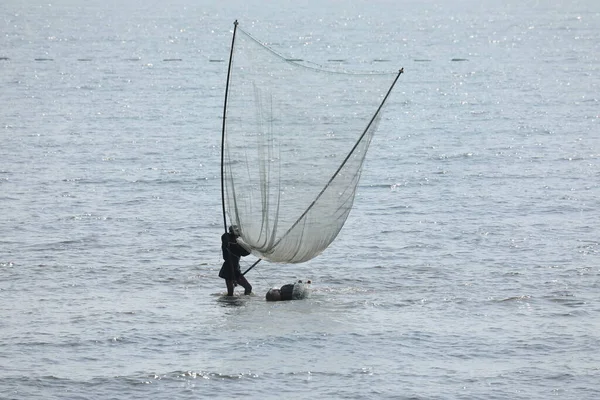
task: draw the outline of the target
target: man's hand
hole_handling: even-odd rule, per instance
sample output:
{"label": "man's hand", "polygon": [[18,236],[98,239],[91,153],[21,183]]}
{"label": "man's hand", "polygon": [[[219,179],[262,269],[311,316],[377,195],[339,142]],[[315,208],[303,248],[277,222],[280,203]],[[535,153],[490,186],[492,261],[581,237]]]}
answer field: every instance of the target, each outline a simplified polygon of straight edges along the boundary
{"label": "man's hand", "polygon": [[245,242],[243,241],[241,237],[238,237],[236,240],[236,242],[246,250],[249,252],[251,251],[251,249],[249,245]]}

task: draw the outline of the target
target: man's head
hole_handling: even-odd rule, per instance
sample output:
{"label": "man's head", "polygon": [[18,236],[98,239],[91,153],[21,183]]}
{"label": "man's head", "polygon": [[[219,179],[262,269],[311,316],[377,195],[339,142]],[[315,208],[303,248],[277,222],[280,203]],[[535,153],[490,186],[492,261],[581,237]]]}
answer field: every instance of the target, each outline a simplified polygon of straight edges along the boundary
{"label": "man's head", "polygon": [[240,231],[238,226],[236,225],[231,225],[229,228],[229,233],[237,237],[240,236]]}
{"label": "man's head", "polygon": [[269,301],[277,301],[281,300],[281,294],[279,289],[273,288],[269,290],[266,295],[266,300]]}

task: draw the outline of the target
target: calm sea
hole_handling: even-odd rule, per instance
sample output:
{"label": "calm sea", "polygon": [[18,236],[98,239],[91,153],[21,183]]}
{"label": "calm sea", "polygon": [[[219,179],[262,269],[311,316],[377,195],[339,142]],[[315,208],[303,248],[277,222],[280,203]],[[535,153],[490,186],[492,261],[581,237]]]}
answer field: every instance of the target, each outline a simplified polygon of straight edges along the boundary
{"label": "calm sea", "polygon": [[[301,399],[596,399],[600,397],[600,10],[597,0],[385,1],[121,1],[4,1],[0,10],[0,399],[183,399],[214,398]],[[222,225],[219,172],[220,126],[229,47],[234,20],[282,53],[320,63],[394,71],[405,68],[369,152],[354,209],[336,242],[321,256],[303,265],[277,266],[261,263],[247,275],[257,295],[226,300],[224,283],[218,276]],[[308,301],[265,303],[267,289],[299,279],[313,279],[313,293]]]}

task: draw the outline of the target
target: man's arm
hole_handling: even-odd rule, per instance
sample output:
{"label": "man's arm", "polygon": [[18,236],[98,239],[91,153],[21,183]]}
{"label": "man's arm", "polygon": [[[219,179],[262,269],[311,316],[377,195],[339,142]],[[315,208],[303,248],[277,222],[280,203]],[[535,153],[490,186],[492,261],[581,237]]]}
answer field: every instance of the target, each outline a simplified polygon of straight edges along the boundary
{"label": "man's arm", "polygon": [[229,242],[229,248],[230,252],[239,256],[246,256],[250,254],[250,253],[246,248],[247,245],[239,238],[236,238],[237,242]]}

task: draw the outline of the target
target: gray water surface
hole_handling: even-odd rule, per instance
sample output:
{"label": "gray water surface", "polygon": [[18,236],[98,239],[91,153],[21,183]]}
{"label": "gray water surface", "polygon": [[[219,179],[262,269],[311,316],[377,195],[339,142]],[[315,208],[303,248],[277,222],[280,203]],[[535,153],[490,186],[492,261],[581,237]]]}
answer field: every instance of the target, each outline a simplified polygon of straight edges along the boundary
{"label": "gray water surface", "polygon": [[[0,233],[0,397],[9,399],[366,398],[435,399],[595,399],[600,397],[600,211],[600,8],[595,0],[582,0],[560,5],[547,1],[424,1],[192,2],[90,1],[24,2],[11,0],[0,3]],[[247,275],[257,294],[226,299],[224,282],[218,277],[222,225],[219,171],[221,115],[232,24],[236,18],[251,33],[284,54],[326,65],[396,71],[405,68],[371,146],[353,210],[338,239],[321,256],[305,264],[290,266],[259,265]],[[297,279],[313,279],[312,298],[299,302],[265,303],[265,291]]]}

